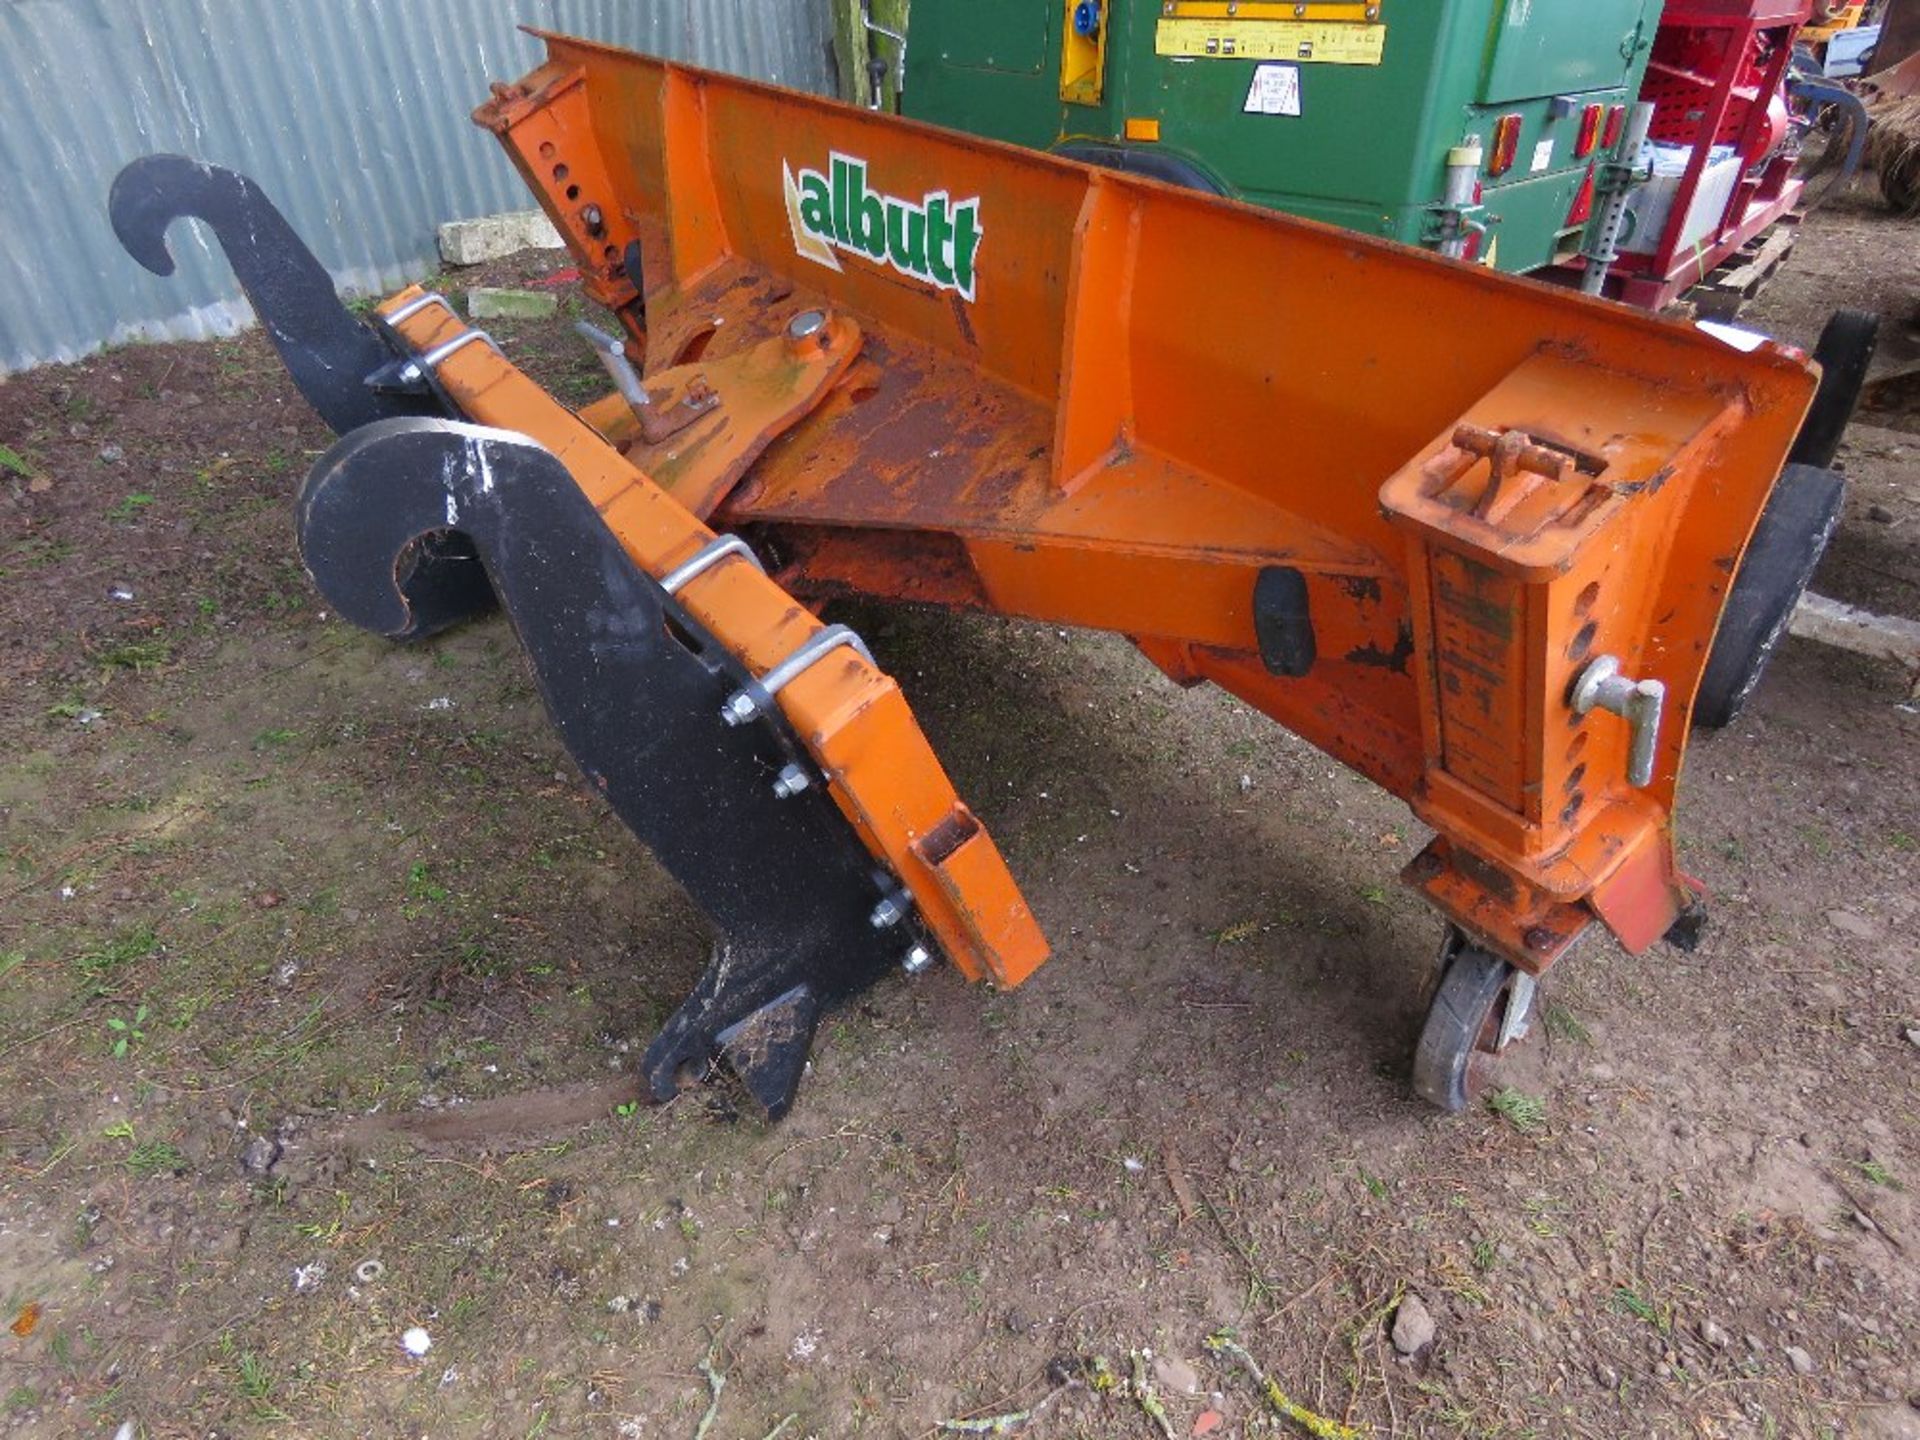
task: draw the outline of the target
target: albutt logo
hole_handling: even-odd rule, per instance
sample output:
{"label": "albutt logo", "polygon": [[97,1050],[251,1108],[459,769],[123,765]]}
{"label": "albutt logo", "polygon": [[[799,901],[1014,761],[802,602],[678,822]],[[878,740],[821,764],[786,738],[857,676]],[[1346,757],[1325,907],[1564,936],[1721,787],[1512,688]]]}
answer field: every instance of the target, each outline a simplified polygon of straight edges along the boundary
{"label": "albutt logo", "polygon": [[979,197],[955,202],[945,190],[928,192],[918,204],[868,189],[866,161],[833,151],[828,174],[783,163],[786,204],[796,250],[803,257],[839,272],[842,268],[837,250],[862,257],[972,301],[975,296],[976,276],[975,261],[982,235]]}

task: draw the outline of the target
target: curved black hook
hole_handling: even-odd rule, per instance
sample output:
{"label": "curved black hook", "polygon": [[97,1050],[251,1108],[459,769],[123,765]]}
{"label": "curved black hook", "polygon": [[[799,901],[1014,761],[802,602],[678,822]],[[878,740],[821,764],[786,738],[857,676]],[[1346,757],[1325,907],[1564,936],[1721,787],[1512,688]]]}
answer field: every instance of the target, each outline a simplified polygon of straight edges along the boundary
{"label": "curved black hook", "polygon": [[178,155],[154,154],[130,162],[115,176],[107,207],[116,238],[137,262],[156,275],[170,276],[176,267],[165,236],[174,219],[198,218],[211,229],[301,394],[337,434],[388,417],[445,413],[433,397],[373,391],[365,379],[395,356],[383,337],[353,317],[339,301],[328,273],[256,182],[238,172]]}
{"label": "curved black hook", "polygon": [[745,726],[723,722],[725,701],[751,676],[657,582],[636,566],[558,458],[525,436],[463,423],[404,418],[363,427],[338,442],[315,465],[301,489],[296,513],[301,555],[314,580],[344,618],[379,633],[406,638],[434,629],[440,596],[416,593],[405,573],[409,557],[432,536],[457,531],[485,569],[527,652],[538,689],[561,736],[591,784],[714,922],[721,934],[716,958],[641,1058],[650,1092],[663,1101],[690,1075],[723,1058],[775,1119],[791,1104],[820,1011],[894,971],[910,942],[925,939],[916,920],[885,927],[872,916],[888,888],[876,880],[874,861],[822,784],[784,795],[771,784],[784,767],[812,762],[777,708]]}

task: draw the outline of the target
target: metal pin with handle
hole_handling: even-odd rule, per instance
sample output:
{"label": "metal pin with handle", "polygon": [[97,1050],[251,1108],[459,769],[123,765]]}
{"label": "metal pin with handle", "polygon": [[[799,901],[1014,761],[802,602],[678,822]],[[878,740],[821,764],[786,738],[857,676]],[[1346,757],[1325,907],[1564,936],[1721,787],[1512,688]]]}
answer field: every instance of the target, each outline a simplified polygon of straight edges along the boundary
{"label": "metal pin with handle", "polygon": [[589,342],[624,400],[637,414],[651,408],[652,400],[627,354],[623,340],[585,321],[575,321],[575,331]]}
{"label": "metal pin with handle", "polygon": [[1657,680],[1634,681],[1621,674],[1619,658],[1603,654],[1590,661],[1573,683],[1570,701],[1575,713],[1585,715],[1597,707],[1626,719],[1630,730],[1628,780],[1635,787],[1647,787],[1653,779],[1655,753],[1664,706],[1665,684]]}
{"label": "metal pin with handle", "polygon": [[648,444],[657,444],[686,428],[721,403],[719,395],[707,387],[704,377],[696,375],[684,386],[681,400],[670,406],[657,405],[628,354],[624,341],[584,320],[575,322],[575,331],[588,341],[639,424],[641,438]]}

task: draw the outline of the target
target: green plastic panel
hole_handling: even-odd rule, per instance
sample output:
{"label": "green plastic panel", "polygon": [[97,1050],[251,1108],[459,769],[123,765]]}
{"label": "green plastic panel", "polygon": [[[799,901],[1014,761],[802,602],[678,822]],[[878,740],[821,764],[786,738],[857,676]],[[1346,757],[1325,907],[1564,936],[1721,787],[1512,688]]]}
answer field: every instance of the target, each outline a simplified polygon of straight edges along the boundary
{"label": "green plastic panel", "polygon": [[1258,62],[1240,57],[1180,57],[1155,53],[1162,0],[1109,0],[1107,81],[1100,105],[1065,104],[1057,92],[1064,0],[913,0],[905,107],[908,115],[1044,150],[1078,138],[1121,143],[1128,118],[1158,120],[1161,140],[1151,148],[1189,160],[1244,200],[1415,245],[1432,232],[1449,149],[1471,134],[1490,142],[1499,115],[1519,112],[1523,127],[1514,167],[1504,176],[1486,178],[1489,208],[1499,213],[1497,263],[1504,270],[1534,269],[1568,248],[1566,215],[1590,160],[1572,153],[1580,116],[1551,116],[1550,98],[1569,95],[1578,105],[1626,103],[1638,89],[1658,0],[1379,0],[1386,35],[1379,65],[1300,63],[1273,88],[1286,99],[1264,114],[1254,91]]}
{"label": "green plastic panel", "polygon": [[[1061,15],[1059,4],[1040,0],[933,0],[932,4],[918,3],[910,13],[909,49],[923,40],[937,47],[942,66],[1045,77],[1051,83],[1057,76]],[[938,16],[933,24],[919,25],[920,12],[944,10],[952,13]]]}
{"label": "green plastic panel", "polygon": [[1644,0],[1509,0],[1496,8],[1485,78],[1479,98],[1489,103],[1622,86],[1651,39],[1651,21]]}

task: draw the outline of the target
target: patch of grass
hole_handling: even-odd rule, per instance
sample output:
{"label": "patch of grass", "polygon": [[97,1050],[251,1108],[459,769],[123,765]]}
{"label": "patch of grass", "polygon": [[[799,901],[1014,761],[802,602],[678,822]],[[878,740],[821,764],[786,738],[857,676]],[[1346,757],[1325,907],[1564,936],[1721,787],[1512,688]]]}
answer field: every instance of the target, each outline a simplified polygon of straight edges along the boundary
{"label": "patch of grass", "polygon": [[134,521],[148,508],[153,505],[155,498],[151,493],[135,491],[125,496],[108,509],[107,518],[113,521],[125,523]]}
{"label": "patch of grass", "polygon": [[1497,1250],[1492,1241],[1484,1238],[1474,1244],[1473,1253],[1473,1263],[1476,1269],[1483,1273],[1491,1270],[1497,1262]]}
{"label": "patch of grass", "polygon": [[335,1191],[335,1211],[331,1218],[325,1221],[300,1223],[296,1228],[299,1234],[306,1238],[329,1244],[338,1238],[342,1232],[351,1207],[351,1197],[344,1191]]}
{"label": "patch of grass", "polygon": [[74,957],[73,964],[78,979],[90,999],[113,995],[120,975],[129,966],[159,950],[159,941],[152,927],[143,926],[125,932]]}
{"label": "patch of grass", "polygon": [[52,540],[39,536],[29,536],[14,543],[7,552],[9,561],[17,561],[30,568],[41,568],[65,559],[74,553],[75,547],[74,542],[63,540]]}
{"label": "patch of grass", "polygon": [[1881,1161],[1871,1158],[1865,1160],[1852,1162],[1854,1167],[1868,1180],[1876,1185],[1898,1190],[1903,1188],[1900,1183],[1887,1169]]}
{"label": "patch of grass", "polygon": [[1490,1096],[1487,1102],[1490,1109],[1504,1119],[1518,1131],[1524,1134],[1535,1134],[1545,1125],[1546,1107],[1544,1099],[1526,1094],[1509,1086]]}
{"label": "patch of grass", "polygon": [[236,1387],[243,1399],[247,1400],[262,1417],[271,1409],[270,1402],[276,1383],[272,1370],[264,1360],[251,1351],[242,1351],[238,1357],[236,1365]]}
{"label": "patch of grass", "polygon": [[185,1156],[176,1146],[164,1141],[152,1141],[137,1146],[124,1157],[122,1164],[134,1177],[149,1178],[156,1175],[177,1173],[185,1168]]}
{"label": "patch of grass", "polygon": [[28,1385],[17,1385],[7,1393],[4,1407],[11,1412],[19,1412],[32,1409],[39,1403],[38,1392]]}
{"label": "patch of grass", "polygon": [[25,964],[26,956],[25,951],[0,952],[0,981]]}
{"label": "patch of grass", "polygon": [[1630,1287],[1621,1286],[1616,1288],[1609,1302],[1611,1308],[1621,1313],[1630,1315],[1654,1327],[1663,1334],[1670,1333],[1672,1317]]}
{"label": "patch of grass", "polygon": [[1566,1006],[1558,1003],[1551,1003],[1544,1009],[1543,1022],[1548,1032],[1557,1038],[1585,1045],[1592,1043],[1590,1031]]}
{"label": "patch of grass", "polygon": [[1388,1184],[1378,1177],[1373,1175],[1363,1168],[1358,1168],[1357,1173],[1359,1178],[1371,1196],[1376,1199],[1386,1200],[1390,1192]]}
{"label": "patch of grass", "polygon": [[406,894],[412,900],[436,903],[446,900],[449,896],[446,888],[433,880],[430,869],[425,861],[410,864],[406,879]]}
{"label": "patch of grass", "polygon": [[165,664],[172,658],[171,647],[164,639],[155,639],[124,642],[101,652],[99,658],[106,665],[142,673]]}
{"label": "patch of grass", "polygon": [[40,471],[28,458],[12,448],[4,445],[0,445],[0,468],[30,481],[38,477]]}
{"label": "patch of grass", "polygon": [[270,728],[258,732],[253,739],[252,748],[257,751],[282,748],[292,743],[298,736],[297,730],[282,728]]}

